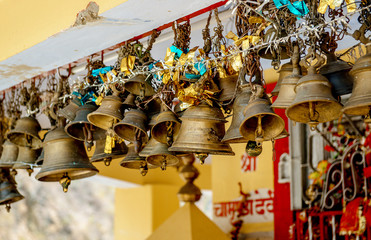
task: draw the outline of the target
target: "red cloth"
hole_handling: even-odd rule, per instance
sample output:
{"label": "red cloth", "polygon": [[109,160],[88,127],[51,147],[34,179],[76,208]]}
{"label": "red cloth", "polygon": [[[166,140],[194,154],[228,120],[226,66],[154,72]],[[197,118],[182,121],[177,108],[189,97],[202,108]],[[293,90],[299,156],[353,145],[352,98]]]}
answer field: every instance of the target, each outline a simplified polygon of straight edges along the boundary
{"label": "red cloth", "polygon": [[342,216],[340,222],[340,234],[343,235],[349,235],[358,231],[359,225],[359,218],[358,209],[359,207],[362,203],[363,200],[360,196],[347,204],[346,207],[345,211]]}

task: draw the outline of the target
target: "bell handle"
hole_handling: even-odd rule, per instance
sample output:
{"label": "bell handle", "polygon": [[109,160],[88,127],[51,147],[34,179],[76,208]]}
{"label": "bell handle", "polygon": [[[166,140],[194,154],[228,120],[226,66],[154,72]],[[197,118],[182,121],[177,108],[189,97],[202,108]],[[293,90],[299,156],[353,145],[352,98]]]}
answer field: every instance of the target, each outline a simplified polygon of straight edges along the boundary
{"label": "bell handle", "polygon": [[[300,61],[300,65],[308,69],[308,74],[316,74],[316,69],[323,65],[325,61],[325,59],[316,52],[312,52],[314,51],[310,48],[308,51],[308,54]],[[317,60],[314,64],[312,63],[316,60]],[[308,60],[311,58],[312,61]]]}

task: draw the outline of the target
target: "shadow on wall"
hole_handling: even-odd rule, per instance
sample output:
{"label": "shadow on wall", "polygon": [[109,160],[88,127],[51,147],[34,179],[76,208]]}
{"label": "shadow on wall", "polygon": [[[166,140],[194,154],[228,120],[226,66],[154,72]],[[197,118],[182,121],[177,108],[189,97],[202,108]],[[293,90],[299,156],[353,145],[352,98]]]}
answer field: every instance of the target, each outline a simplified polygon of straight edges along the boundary
{"label": "shadow on wall", "polygon": [[38,171],[37,169],[30,178],[26,171],[18,170],[16,178],[18,190],[26,198],[13,204],[9,214],[2,205],[0,213],[0,239],[9,240],[50,240],[48,239],[59,240],[71,239],[78,240],[113,240],[114,196],[115,191],[114,187],[104,185],[90,179],[85,179],[73,181],[69,189],[68,193],[64,193],[59,183],[47,183],[37,181],[34,177]]}

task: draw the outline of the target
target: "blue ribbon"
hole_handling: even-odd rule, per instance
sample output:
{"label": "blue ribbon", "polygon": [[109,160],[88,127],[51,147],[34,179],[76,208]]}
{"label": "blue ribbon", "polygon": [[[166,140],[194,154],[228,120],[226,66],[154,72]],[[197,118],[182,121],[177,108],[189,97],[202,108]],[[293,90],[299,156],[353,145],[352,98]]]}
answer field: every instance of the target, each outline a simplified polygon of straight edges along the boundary
{"label": "blue ribbon", "polygon": [[113,67],[112,66],[108,66],[106,67],[101,68],[93,70],[92,71],[92,76],[96,77],[99,76],[99,73],[104,74],[105,74],[113,69]]}
{"label": "blue ribbon", "polygon": [[273,0],[275,4],[276,8],[280,9],[281,8],[287,6],[287,7],[291,13],[295,15],[299,18],[309,13],[309,10],[306,5],[304,1],[296,1],[292,3],[288,0]]}
{"label": "blue ribbon", "polygon": [[173,58],[178,59],[180,58],[180,57],[183,53],[184,52],[175,46],[173,44],[170,48],[170,51],[174,53],[175,53],[175,57]]}

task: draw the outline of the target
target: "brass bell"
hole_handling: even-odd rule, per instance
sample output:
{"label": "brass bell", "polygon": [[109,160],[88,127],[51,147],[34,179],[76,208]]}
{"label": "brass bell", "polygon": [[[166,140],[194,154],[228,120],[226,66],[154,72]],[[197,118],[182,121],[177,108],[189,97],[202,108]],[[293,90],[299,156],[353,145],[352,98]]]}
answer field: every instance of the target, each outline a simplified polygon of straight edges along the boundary
{"label": "brass bell", "polygon": [[42,142],[38,134],[41,129],[39,122],[34,118],[30,117],[23,117],[17,121],[14,129],[9,132],[8,131],[7,137],[11,142],[19,146],[27,147],[31,147],[33,149],[38,149],[42,147]]}
{"label": "brass bell", "polygon": [[0,172],[1,170],[0,176],[1,174],[0,181],[0,205],[5,205],[8,212],[9,212],[10,208],[10,204],[11,204],[18,201],[23,199],[24,197],[18,192],[15,179],[14,178],[11,174],[9,170],[10,169],[1,169]]}
{"label": "brass bell", "polygon": [[169,110],[164,108],[164,109],[157,117],[155,125],[152,127],[151,132],[151,136],[156,140],[159,142],[168,144],[170,146],[172,145],[173,141],[174,138],[178,135],[181,124],[178,120],[173,112]]}
{"label": "brass bell", "polygon": [[182,124],[180,128],[179,133],[169,151],[180,152],[190,152],[207,155],[207,154],[224,155],[235,155],[228,143],[222,143],[221,141],[225,134],[225,123],[226,121],[222,112],[219,108],[211,107],[203,102],[197,106],[192,106],[186,109],[183,115],[180,119],[182,120]]}
{"label": "brass bell", "polygon": [[224,137],[221,142],[230,143],[243,143],[249,141],[243,137],[240,132],[239,128],[241,124],[244,119],[244,116],[243,111],[248,104],[251,94],[251,89],[249,84],[245,84],[240,86],[233,104],[233,114],[230,126],[226,132]]}
{"label": "brass bell", "polygon": [[291,75],[293,70],[292,64],[291,60],[290,62],[283,64],[278,72],[279,74],[279,76],[276,84],[274,88],[271,93],[272,96],[277,96],[279,93],[282,80],[287,76]]}
{"label": "brass bell", "polygon": [[93,134],[95,127],[88,121],[87,116],[88,114],[93,112],[97,110],[97,108],[95,104],[88,103],[81,106],[76,113],[76,115],[75,119],[67,124],[65,128],[66,133],[71,137],[77,140],[84,141],[87,143],[88,149],[93,145]]}
{"label": "brass bell", "polygon": [[0,168],[12,168],[12,167],[16,161],[18,156],[18,146],[14,144],[8,140],[6,140],[3,145],[3,149],[2,154],[0,160]]}
{"label": "brass bell", "polygon": [[158,141],[157,141],[151,136],[149,139],[149,140],[144,147],[139,153],[139,156],[144,157],[146,157],[152,153],[153,151],[154,146],[156,146],[156,145]]}
{"label": "brass bell", "polygon": [[327,79],[322,75],[316,73],[316,67],[320,66],[323,62],[323,58],[319,57],[319,59],[315,65],[311,66],[308,70],[308,74],[300,79],[295,89],[296,93],[295,99],[292,103],[286,110],[286,114],[291,120],[302,123],[308,123],[312,130],[319,123],[327,122],[339,118],[341,114],[342,105],[332,96],[331,85]]}
{"label": "brass bell", "polygon": [[298,46],[294,46],[294,53],[292,57],[292,66],[293,70],[291,74],[287,76],[282,80],[278,96],[275,101],[272,105],[273,108],[285,108],[289,107],[294,100],[296,95],[295,90],[295,88],[298,82],[302,76],[299,64],[299,58],[300,56]]}
{"label": "brass bell", "polygon": [[163,143],[157,142],[151,154],[146,157],[147,162],[152,165],[161,167],[162,170],[166,170],[167,165],[168,166],[174,166],[178,164],[179,160],[174,154],[169,151],[168,146],[168,145]]}
{"label": "brass bell", "polygon": [[134,94],[130,93],[126,98],[124,102],[123,103],[123,107],[126,108],[132,108],[136,107],[135,100],[136,96]]}
{"label": "brass bell", "polygon": [[334,96],[339,96],[347,94],[352,92],[353,80],[349,73],[352,67],[349,64],[342,60],[337,58],[334,53],[327,54],[327,63],[319,69],[319,73],[326,77],[332,85],[332,92]]}
{"label": "brass bell", "polygon": [[245,118],[242,122],[239,129],[241,134],[246,140],[251,141],[256,141],[259,146],[263,141],[269,141],[273,139],[279,135],[283,130],[285,125],[284,120],[271,109],[270,101],[265,94],[262,85],[254,85],[253,94],[250,98],[250,102],[246,107],[244,111]]}
{"label": "brass bell", "polygon": [[62,109],[59,109],[58,113],[62,116],[69,120],[69,121],[73,121],[75,119],[76,115],[76,113],[81,105],[81,103],[79,99],[78,98],[74,98],[74,99],[70,101],[70,102],[67,106]]}
{"label": "brass bell", "polygon": [[18,147],[18,154],[17,161],[14,163],[13,168],[14,169],[26,169],[30,176],[33,171],[33,166],[39,155],[40,155],[41,149],[39,149],[35,150],[28,147]]}
{"label": "brass bell", "polygon": [[65,192],[67,192],[70,181],[75,179],[79,179],[95,175],[98,171],[89,161],[83,143],[68,136],[65,132],[63,128],[59,127],[49,132],[44,139],[44,161],[41,169],[36,176],[36,180],[49,182],[56,181],[60,182]]}
{"label": "brass bell", "polygon": [[227,76],[222,78],[218,78],[217,85],[218,83],[219,89],[223,89],[218,98],[218,100],[221,102],[231,101],[234,96],[238,79],[238,74],[239,73],[232,75],[227,75]]}
{"label": "brass bell", "polygon": [[112,148],[112,152],[109,154],[104,151],[105,146],[106,142],[106,135],[104,130],[99,129],[95,132],[94,136],[95,144],[95,150],[93,155],[90,160],[90,162],[96,162],[103,161],[106,166],[110,165],[111,161],[119,158],[123,158],[127,153],[128,149],[124,141],[117,143],[114,144],[116,145]]}
{"label": "brass bell", "polygon": [[104,97],[101,104],[97,110],[87,115],[87,118],[89,122],[97,127],[107,130],[113,127],[113,125],[119,121],[123,118],[121,110],[122,103],[120,97],[116,95],[110,95],[105,97]]}
{"label": "brass bell", "polygon": [[355,63],[350,73],[354,80],[354,83],[352,93],[349,99],[344,106],[343,111],[345,114],[356,115],[369,115],[371,104],[371,88],[370,90],[371,85],[369,81],[371,74],[371,45],[366,46],[367,54],[359,58]]}
{"label": "brass bell", "polygon": [[128,152],[126,156],[120,163],[121,166],[126,168],[133,169],[139,169],[142,176],[144,176],[147,174],[149,166],[149,164],[147,164],[146,158],[139,155],[136,152],[133,144],[129,144],[128,148]]}
{"label": "brass bell", "polygon": [[155,92],[151,85],[146,82],[146,76],[142,74],[140,74],[131,78],[126,82],[124,84],[124,88],[131,93],[138,96],[143,97],[141,98],[151,96],[155,94]]}
{"label": "brass bell", "polygon": [[140,152],[142,144],[146,143],[148,140],[146,125],[147,117],[143,111],[136,109],[132,109],[124,114],[124,118],[121,122],[117,123],[114,127],[114,131],[119,137],[135,144],[137,153]]}

